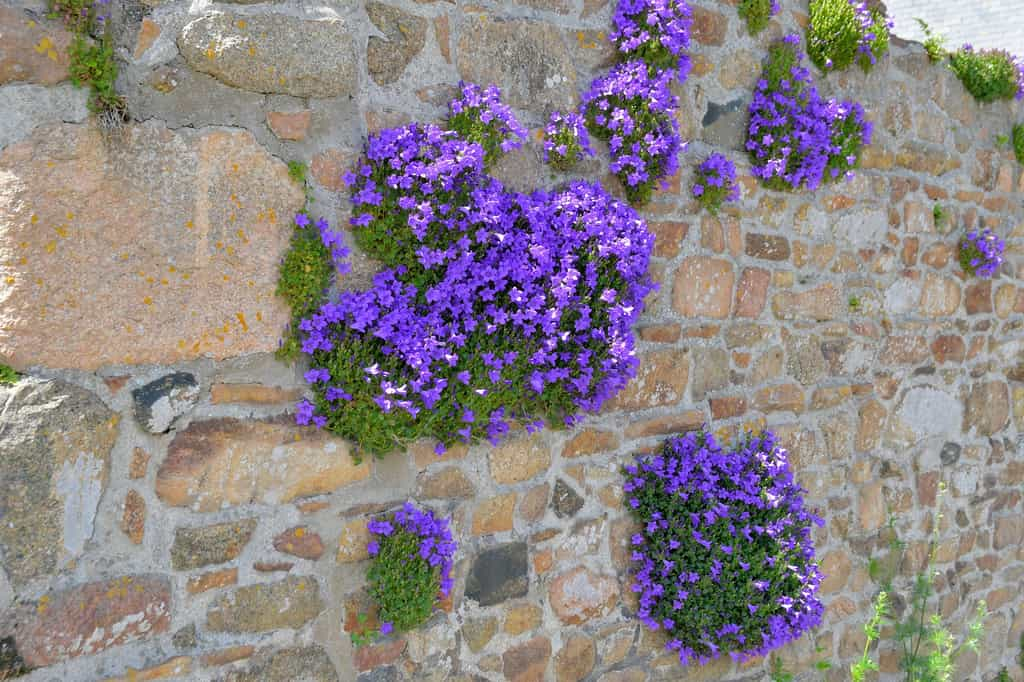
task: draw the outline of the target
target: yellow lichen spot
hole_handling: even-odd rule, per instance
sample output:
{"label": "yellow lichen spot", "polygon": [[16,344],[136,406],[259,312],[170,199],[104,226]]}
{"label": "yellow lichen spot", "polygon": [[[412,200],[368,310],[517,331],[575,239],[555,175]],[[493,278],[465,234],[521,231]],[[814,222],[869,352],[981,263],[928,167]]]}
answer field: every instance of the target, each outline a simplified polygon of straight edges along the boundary
{"label": "yellow lichen spot", "polygon": [[134,330],[132,326],[126,323],[125,328],[126,333],[131,334],[135,331]]}
{"label": "yellow lichen spot", "polygon": [[258,311],[256,315],[256,319],[261,322],[262,320],[262,313]]}
{"label": "yellow lichen spot", "polygon": [[190,230],[194,228],[194,224],[192,220],[190,220],[185,223],[186,228]]}
{"label": "yellow lichen spot", "polygon": [[225,334],[230,332],[230,327],[229,323],[225,323],[221,329],[221,330]]}
{"label": "yellow lichen spot", "polygon": [[216,52],[212,43],[205,52],[206,57],[211,61],[216,58]]}
{"label": "yellow lichen spot", "polygon": [[250,287],[254,287],[254,282],[253,280],[249,280],[246,284]]}
{"label": "yellow lichen spot", "polygon": [[127,253],[122,253],[120,257],[122,261],[123,260],[127,260],[129,258],[129,254]]}
{"label": "yellow lichen spot", "polygon": [[255,56],[256,52],[256,50],[254,46],[250,45],[248,49],[248,52],[249,56]]}
{"label": "yellow lichen spot", "polygon": [[246,236],[244,230],[240,228],[237,232],[238,237],[243,240],[246,240]]}
{"label": "yellow lichen spot", "polygon": [[66,225],[62,225],[54,228],[58,235],[63,238],[66,238],[68,233]]}
{"label": "yellow lichen spot", "polygon": [[186,345],[186,341],[183,339],[179,341],[177,345],[179,349],[184,349]]}
{"label": "yellow lichen spot", "polygon": [[233,255],[235,251],[234,247],[232,246],[228,246],[226,250],[227,254],[229,255]]}
{"label": "yellow lichen spot", "polygon": [[197,341],[193,344],[192,351],[194,354],[200,350],[200,343],[201,342]]}
{"label": "yellow lichen spot", "polygon": [[23,265],[27,264],[27,258],[24,256],[23,256],[18,260],[19,265]]}
{"label": "yellow lichen spot", "polygon": [[53,47],[53,43],[49,37],[43,37],[40,41],[34,48],[37,53],[42,54],[46,52]]}
{"label": "yellow lichen spot", "polygon": [[296,538],[300,538],[304,537],[305,533],[305,529],[301,528],[297,528],[294,534]]}
{"label": "yellow lichen spot", "polygon": [[223,279],[225,282],[230,281],[230,277],[227,275],[223,275]]}
{"label": "yellow lichen spot", "polygon": [[237,173],[239,169],[239,167],[237,163],[233,163],[232,166],[232,171]]}
{"label": "yellow lichen spot", "polygon": [[154,283],[155,281],[155,279],[151,276],[150,276],[146,278],[146,282],[150,284]]}
{"label": "yellow lichen spot", "polygon": [[239,312],[235,314],[244,332],[245,331],[248,331],[248,326],[243,313]]}
{"label": "yellow lichen spot", "polygon": [[6,279],[6,283],[9,285],[13,285],[16,281],[14,277],[9,275]]}
{"label": "yellow lichen spot", "polygon": [[217,249],[223,249],[224,247],[224,245],[222,241],[217,241],[215,245]]}
{"label": "yellow lichen spot", "polygon": [[56,51],[52,49],[51,49],[47,51],[47,57],[52,61],[57,62],[58,60],[58,55]]}
{"label": "yellow lichen spot", "polygon": [[74,213],[70,211],[69,210],[66,214],[66,219],[70,221],[74,219]]}
{"label": "yellow lichen spot", "polygon": [[247,23],[245,20],[239,20],[236,25],[239,29],[243,29],[246,27]]}
{"label": "yellow lichen spot", "polygon": [[38,219],[38,215],[34,214],[33,214],[30,219],[30,224],[34,224],[38,223],[39,217]]}
{"label": "yellow lichen spot", "polygon": [[167,285],[169,284],[168,280],[165,278],[161,278],[161,284],[166,286]]}
{"label": "yellow lichen spot", "polygon": [[46,252],[51,254],[55,252],[56,246],[56,242],[52,240],[46,244],[45,247]]}
{"label": "yellow lichen spot", "polygon": [[176,271],[176,270],[175,266],[172,265],[168,267],[168,271],[171,273],[175,273]]}
{"label": "yellow lichen spot", "polygon": [[304,582],[300,582],[296,584],[296,589],[302,592],[305,588],[305,584]]}
{"label": "yellow lichen spot", "polygon": [[36,26],[36,22],[33,20],[29,20],[25,23],[29,28],[33,28]]}
{"label": "yellow lichen spot", "polygon": [[42,286],[43,284],[43,279],[41,278],[36,278],[35,282],[37,286]]}
{"label": "yellow lichen spot", "polygon": [[237,195],[233,193],[230,196],[230,200],[234,202],[237,202]]}
{"label": "yellow lichen spot", "polygon": [[284,77],[282,76],[283,77],[279,77],[279,84],[281,85],[285,85],[286,81]]}
{"label": "yellow lichen spot", "polygon": [[275,222],[277,221],[276,217],[276,213],[275,209],[271,208],[269,208],[267,213],[268,217],[271,222]]}
{"label": "yellow lichen spot", "polygon": [[145,272],[140,270],[139,272],[138,270],[138,276],[142,277],[146,277]]}
{"label": "yellow lichen spot", "polygon": [[152,305],[153,301],[151,297],[150,296],[146,296],[143,300],[144,304],[147,305]]}
{"label": "yellow lichen spot", "polygon": [[189,280],[191,276],[191,274],[189,273],[183,273],[182,278],[185,280]]}

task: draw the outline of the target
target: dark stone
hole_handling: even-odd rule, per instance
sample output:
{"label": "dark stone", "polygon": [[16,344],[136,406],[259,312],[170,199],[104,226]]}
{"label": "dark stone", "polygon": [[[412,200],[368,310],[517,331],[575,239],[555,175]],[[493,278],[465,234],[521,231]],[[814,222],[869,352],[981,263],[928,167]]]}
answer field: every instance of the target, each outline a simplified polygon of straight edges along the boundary
{"label": "dark stone", "polygon": [[745,140],[745,130],[748,116],[745,99],[741,97],[723,104],[709,102],[707,109],[702,121],[704,141],[712,145],[719,145],[734,149],[741,149]]}
{"label": "dark stone", "polygon": [[754,258],[775,261],[787,261],[792,253],[789,242],[784,236],[748,233],[745,239],[745,253]]}
{"label": "dark stone", "polygon": [[189,411],[197,402],[199,394],[199,386],[193,374],[183,372],[176,372],[160,378],[132,391],[135,418],[148,431],[155,434],[166,433],[178,418]]}
{"label": "dark stone", "polygon": [[207,565],[226,562],[236,558],[251,538],[257,523],[255,519],[245,519],[241,521],[231,522],[196,528],[178,528],[175,533],[175,538],[171,550],[172,567],[176,570],[188,570]]}
{"label": "dark stone", "polygon": [[970,525],[970,521],[964,510],[958,509],[956,513],[956,521],[957,525],[961,528],[965,528]]}
{"label": "dark stone", "polygon": [[477,602],[481,606],[490,606],[514,598],[525,596],[528,592],[529,583],[528,570],[528,551],[526,542],[516,542],[503,545],[484,551],[476,557],[467,580],[465,596]]}
{"label": "dark stone", "polygon": [[0,639],[0,680],[6,680],[30,673],[30,669],[26,665],[18,651],[13,637],[8,636]]}
{"label": "dark stone", "polygon": [[582,507],[584,503],[584,499],[571,488],[566,482],[561,479],[557,479],[552,497],[551,506],[558,518],[568,518],[574,516]]}
{"label": "dark stone", "polygon": [[948,442],[943,445],[940,454],[940,459],[943,466],[950,466],[956,463],[960,457],[962,449],[958,443]]}
{"label": "dark stone", "polygon": [[178,630],[172,637],[172,643],[176,649],[183,651],[193,649],[197,644],[197,637],[196,626],[194,623]]}

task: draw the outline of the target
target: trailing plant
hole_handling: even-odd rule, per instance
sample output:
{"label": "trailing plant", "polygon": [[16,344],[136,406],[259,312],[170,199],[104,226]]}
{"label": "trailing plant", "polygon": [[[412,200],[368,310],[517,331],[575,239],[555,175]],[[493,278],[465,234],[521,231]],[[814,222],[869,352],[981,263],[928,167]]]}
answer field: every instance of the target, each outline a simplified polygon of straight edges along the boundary
{"label": "trailing plant", "polygon": [[448,519],[436,517],[432,511],[420,509],[409,502],[395,512],[369,522],[367,528],[372,538],[366,547],[372,562],[367,574],[370,596],[377,607],[377,613],[380,624],[376,632],[361,632],[352,636],[356,644],[362,644],[381,635],[406,632],[419,626],[429,619],[437,602],[449,595],[453,584],[451,573],[457,543],[453,540]]}
{"label": "trailing plant", "polygon": [[869,72],[881,57],[889,51],[889,33],[893,26],[892,20],[887,17],[882,7],[866,0],[811,0],[807,41],[809,58],[822,71],[843,70],[856,62],[864,72]]}
{"label": "trailing plant", "polygon": [[1024,165],[1024,123],[1018,123],[1013,126],[1012,133],[1012,141],[1014,153],[1017,160],[1020,164]]}
{"label": "trailing plant", "polygon": [[559,112],[553,112],[544,132],[544,161],[552,166],[557,170],[565,172],[570,170],[584,155],[593,156],[594,151],[591,145],[584,118],[579,113],[573,112],[564,115]]}
{"label": "trailing plant", "polygon": [[727,201],[736,201],[739,197],[739,187],[736,181],[736,172],[734,164],[720,153],[713,153],[698,167],[691,191],[696,200],[713,215],[716,215],[722,204]]}
{"label": "trailing plant", "polygon": [[14,369],[4,363],[0,363],[0,385],[12,385],[18,381],[19,375]]}
{"label": "trailing plant", "polygon": [[966,44],[960,49],[950,54],[950,67],[974,98],[980,102],[991,102],[1003,99],[1024,99],[1024,59],[1015,56],[1004,50],[989,49],[976,51],[970,44]]}
{"label": "trailing plant", "polygon": [[628,61],[639,59],[649,66],[652,74],[665,71],[674,72],[682,83],[685,79],[691,67],[690,59],[684,50],[689,46],[692,12],[687,0],[619,0],[613,19],[614,29],[610,37],[622,57]]}
{"label": "trailing plant", "polygon": [[[868,639],[863,656],[852,668],[854,682],[859,682],[868,670],[877,670],[877,665],[870,659],[869,647],[887,632],[901,653],[900,666],[907,682],[952,682],[956,661],[965,649],[977,651],[983,630],[983,621],[987,613],[984,600],[979,603],[961,643],[957,645],[953,636],[942,622],[938,604],[932,609],[929,603],[934,595],[933,580],[940,572],[933,570],[942,516],[941,512],[936,512],[932,525],[933,530],[925,566],[916,574],[907,601],[908,608],[897,614],[891,606],[896,589],[893,584],[895,574],[906,558],[905,551],[906,547],[889,524],[893,534],[890,544],[890,555],[898,560],[885,562],[873,559],[869,564],[869,575],[881,584],[882,589],[876,600],[873,615],[865,629]],[[946,486],[940,482],[937,506],[941,505]]]}
{"label": "trailing plant", "polygon": [[631,205],[641,205],[650,200],[655,184],[678,171],[678,154],[683,147],[675,114],[679,99],[669,89],[674,72],[665,70],[651,73],[643,61],[634,60],[616,65],[608,74],[595,80],[583,97],[581,107],[591,132],[597,137],[608,142],[611,155],[610,169],[621,180]]}
{"label": "trailing plant", "polygon": [[752,173],[768,188],[777,190],[816,189],[822,181],[829,182],[845,177],[852,177],[852,170],[858,166],[863,147],[871,143],[873,126],[865,119],[863,107],[858,103],[822,100],[811,81],[809,71],[801,66],[802,55],[798,48],[799,36],[790,35],[771,47],[763,75],[759,81],[750,105],[750,118],[746,146],[753,165]]}
{"label": "trailing plant", "polygon": [[923,45],[929,58],[933,62],[938,62],[948,55],[945,47],[946,38],[943,35],[934,33],[930,26],[926,22],[919,18],[915,19],[925,36]]}
{"label": "trailing plant", "polygon": [[779,0],[740,0],[738,7],[738,14],[746,23],[748,31],[751,36],[756,35],[766,28],[771,18],[780,12]]}
{"label": "trailing plant", "polygon": [[631,590],[639,595],[638,617],[649,629],[666,632],[668,649],[678,654],[681,664],[704,663],[726,654],[740,661],[765,654],[797,638],[820,622],[824,608],[815,595],[822,577],[815,562],[811,528],[824,522],[804,508],[803,491],[794,481],[784,451],[770,432],[748,436],[732,449],[724,450],[710,433],[703,430],[670,439],[658,454],[639,456],[637,462],[624,468],[626,503],[642,529],[631,538],[634,581]]}
{"label": "trailing plant", "polygon": [[[355,441],[364,450],[379,456],[425,435],[439,440],[438,452],[453,442],[499,441],[515,419],[533,429],[547,423],[573,423],[579,411],[594,411],[625,386],[637,367],[631,325],[643,309],[643,298],[653,287],[646,273],[654,236],[633,209],[609,196],[599,185],[578,181],[554,193],[513,194],[485,173],[485,153],[481,142],[467,140],[454,130],[415,123],[371,135],[362,164],[344,176],[352,191],[354,235],[361,246],[386,266],[367,291],[346,291],[301,322],[302,350],[310,356],[313,399],[298,404],[297,422],[312,423]],[[499,151],[519,142],[510,134],[493,147]],[[481,130],[468,116],[462,119],[462,130]],[[467,112],[466,106],[452,105],[453,116]]]}
{"label": "trailing plant", "polygon": [[960,241],[958,249],[959,262],[964,272],[971,276],[990,278],[997,272],[1004,260],[1002,255],[1005,250],[1005,241],[1000,238],[989,228],[979,230],[972,230]]}
{"label": "trailing plant", "polygon": [[500,101],[500,90],[493,84],[484,89],[473,83],[460,82],[461,96],[451,101],[449,107],[448,128],[465,142],[480,145],[484,151],[483,164],[488,167],[503,154],[519,147],[527,135],[527,130],[518,121],[509,107]]}

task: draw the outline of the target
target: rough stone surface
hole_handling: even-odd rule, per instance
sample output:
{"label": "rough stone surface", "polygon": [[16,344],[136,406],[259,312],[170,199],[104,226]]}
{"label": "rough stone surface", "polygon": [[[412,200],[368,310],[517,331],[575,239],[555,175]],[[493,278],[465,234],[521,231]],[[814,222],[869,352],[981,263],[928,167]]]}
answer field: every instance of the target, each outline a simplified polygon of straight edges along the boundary
{"label": "rough stone surface", "polygon": [[213,632],[229,632],[234,633],[261,632],[284,628],[299,628],[317,616],[325,608],[319,593],[319,584],[315,578],[292,576],[277,582],[240,587],[212,604],[207,614],[207,628]]}
{"label": "rough stone surface", "polygon": [[618,598],[619,592],[618,582],[614,578],[594,573],[582,566],[557,577],[551,584],[549,591],[549,601],[556,615],[566,625],[579,624],[608,613]]}
{"label": "rough stone surface", "polygon": [[208,565],[226,562],[238,557],[251,538],[257,524],[256,519],[245,519],[239,521],[194,528],[178,528],[175,533],[174,542],[171,548],[172,567],[176,570],[188,570]]}
{"label": "rough stone surface", "polygon": [[680,314],[689,317],[702,317],[723,318],[728,316],[733,298],[733,288],[735,276],[732,264],[726,260],[704,257],[692,257],[686,259],[678,271],[673,292],[674,307]]}
{"label": "rough stone surface", "polygon": [[352,94],[357,84],[355,45],[351,27],[339,19],[306,19],[282,14],[246,15],[227,12],[201,16],[183,27],[177,41],[181,55],[192,69],[212,76],[230,86],[256,92],[320,98]]}
{"label": "rough stone surface", "polygon": [[371,22],[383,33],[385,37],[369,36],[367,47],[367,60],[369,75],[378,83],[384,85],[397,81],[415,56],[424,48],[428,20],[379,2],[368,2],[365,7]]}
{"label": "rough stone surface", "polygon": [[305,647],[278,650],[259,655],[244,671],[234,670],[229,672],[225,678],[226,682],[339,682],[340,678],[336,669],[324,649],[317,645]]}
{"label": "rough stone surface", "polygon": [[31,667],[41,667],[82,656],[92,655],[113,647],[144,639],[168,631],[171,619],[171,596],[169,580],[160,576],[138,575],[79,585],[45,595],[33,606],[32,613],[18,623],[15,637],[20,654]]}
{"label": "rough stone surface", "polygon": [[534,477],[549,467],[551,459],[550,453],[543,445],[538,436],[523,436],[508,441],[493,449],[489,455],[491,477],[499,484],[512,484],[521,482]]}
{"label": "rough stone surface", "polygon": [[470,15],[462,27],[458,47],[458,72],[464,80],[479,83],[495,83],[500,87],[507,102],[518,108],[542,111],[570,107],[577,89],[575,74],[561,31],[550,25],[539,22],[515,19],[501,19],[484,15]]}
{"label": "rough stone surface", "polygon": [[111,363],[169,362],[201,355],[220,357],[276,348],[288,314],[283,303],[273,295],[278,262],[289,237],[283,227],[302,202],[301,191],[289,180],[285,165],[257,146],[249,133],[216,130],[179,134],[152,122],[126,127],[118,145],[106,144],[96,126],[59,125],[39,131],[28,141],[6,148],[0,157],[0,254],[0,277],[9,284],[0,291],[0,350],[17,368],[38,365],[92,369]]}
{"label": "rough stone surface", "polygon": [[85,88],[76,88],[69,83],[54,87],[47,87],[29,84],[16,84],[0,88],[0,150],[31,135],[35,129],[43,125],[63,122],[72,122],[77,123],[85,120],[89,114],[87,105],[89,93]]}
{"label": "rough stone surface", "polygon": [[579,636],[569,638],[557,655],[555,661],[556,682],[579,682],[587,677],[594,668],[596,661],[596,649],[594,641],[588,637]]}
{"label": "rough stone surface", "polygon": [[121,524],[122,531],[127,535],[131,542],[137,545],[143,542],[145,530],[146,508],[145,500],[136,490],[129,490],[125,497],[123,514]]}
{"label": "rough stone surface", "polygon": [[135,416],[138,422],[148,431],[155,434],[165,433],[171,429],[177,419],[191,410],[199,398],[199,386],[194,376],[186,372],[176,372],[157,379],[132,391]]}
{"label": "rough stone surface", "polygon": [[39,19],[20,9],[0,6],[0,42],[3,46],[0,56],[0,85],[17,82],[53,85],[67,79],[69,62],[68,47],[72,41],[72,34],[63,28],[59,22]]}
{"label": "rough stone surface", "polygon": [[314,560],[319,559],[325,551],[321,536],[305,527],[299,526],[290,529],[276,536],[273,542],[274,548],[278,551],[305,559]]}
{"label": "rough stone surface", "polygon": [[39,380],[27,378],[10,387],[0,386],[0,518],[0,545],[3,568],[14,587],[20,587],[35,579],[51,575],[79,557],[93,536],[98,506],[109,478],[111,451],[118,434],[119,417],[105,406],[94,394],[59,380]]}
{"label": "rough stone surface", "polygon": [[538,636],[506,651],[502,656],[504,677],[511,682],[542,682],[546,676],[546,672],[551,653],[551,643],[546,637]]}
{"label": "rough stone surface", "polygon": [[476,601],[480,606],[490,606],[511,599],[526,596],[529,584],[527,546],[523,541],[499,546],[485,551],[475,558],[466,583],[465,594],[466,598]]}
{"label": "rough stone surface", "polygon": [[558,518],[569,518],[575,515],[584,505],[584,500],[570,485],[560,478],[555,483],[551,502],[551,506]]}
{"label": "rough stone surface", "polygon": [[286,502],[302,496],[331,492],[345,485],[368,478],[370,471],[370,463],[354,464],[349,455],[347,444],[315,430],[295,427],[289,418],[273,420],[251,421],[223,418],[190,423],[187,429],[180,431],[170,443],[167,456],[157,473],[156,492],[163,502],[175,506],[188,506],[203,511],[213,511],[227,506],[260,502],[271,503]]}

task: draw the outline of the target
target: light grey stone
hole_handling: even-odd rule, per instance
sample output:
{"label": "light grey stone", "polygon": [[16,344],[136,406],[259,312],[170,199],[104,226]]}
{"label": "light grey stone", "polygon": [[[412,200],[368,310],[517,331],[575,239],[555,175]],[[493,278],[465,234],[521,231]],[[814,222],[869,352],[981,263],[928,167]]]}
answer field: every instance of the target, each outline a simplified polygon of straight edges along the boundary
{"label": "light grey stone", "polygon": [[47,123],[58,122],[80,122],[88,118],[88,89],[78,88],[66,83],[55,87],[48,87],[24,84],[10,85],[0,88],[0,149],[28,137],[37,126]]}

